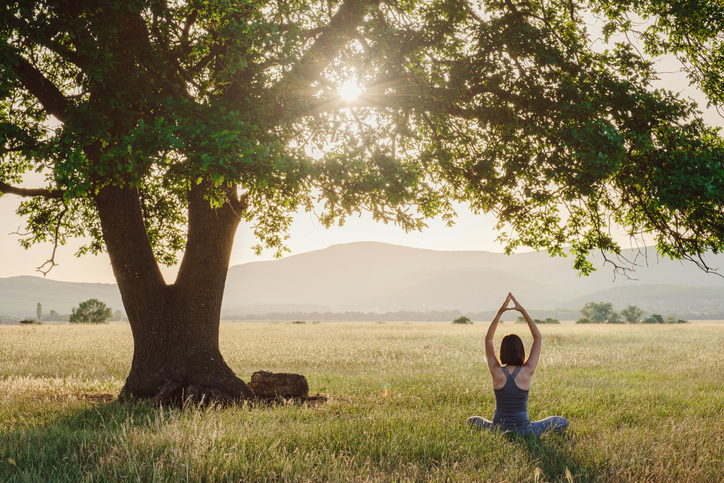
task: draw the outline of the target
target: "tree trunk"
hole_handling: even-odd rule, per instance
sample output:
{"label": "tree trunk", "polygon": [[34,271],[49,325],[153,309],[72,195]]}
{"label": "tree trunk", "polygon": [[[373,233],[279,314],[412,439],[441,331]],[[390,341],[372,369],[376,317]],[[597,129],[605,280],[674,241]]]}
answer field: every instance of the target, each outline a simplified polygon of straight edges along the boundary
{"label": "tree trunk", "polygon": [[102,189],[96,197],[96,203],[108,252],[133,334],[134,352],[131,369],[120,396],[121,400],[142,399],[158,404],[179,404],[189,400],[198,403],[215,401],[230,402],[254,398],[254,393],[226,364],[219,350],[219,325],[221,306],[233,240],[243,209],[233,188],[228,189],[229,201],[221,208],[212,210],[208,201],[203,199],[203,188],[200,184],[189,192],[189,212],[187,245],[176,282],[172,285],[166,285],[156,261],[145,230],[139,197],[137,189],[110,186]]}

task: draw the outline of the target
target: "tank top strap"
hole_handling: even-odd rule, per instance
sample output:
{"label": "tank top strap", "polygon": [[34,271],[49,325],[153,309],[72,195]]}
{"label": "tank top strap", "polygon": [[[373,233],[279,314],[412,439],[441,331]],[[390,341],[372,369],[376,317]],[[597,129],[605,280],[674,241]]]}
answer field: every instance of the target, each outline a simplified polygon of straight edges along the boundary
{"label": "tank top strap", "polygon": [[523,366],[519,366],[514,370],[512,374],[511,374],[506,366],[500,366],[503,371],[503,372],[506,377],[506,379],[512,379],[514,380],[520,371],[522,367]]}

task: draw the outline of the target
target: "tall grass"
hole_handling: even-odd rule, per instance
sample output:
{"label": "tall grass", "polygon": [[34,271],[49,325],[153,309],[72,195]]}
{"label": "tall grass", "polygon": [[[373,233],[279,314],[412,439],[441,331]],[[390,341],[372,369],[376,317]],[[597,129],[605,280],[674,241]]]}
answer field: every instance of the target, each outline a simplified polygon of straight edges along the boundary
{"label": "tall grass", "polygon": [[[559,413],[572,423],[566,434],[530,439],[470,430],[463,422],[470,415],[492,416],[494,401],[483,353],[485,326],[429,323],[323,323],[319,324],[221,323],[222,351],[231,367],[246,381],[255,370],[298,372],[307,375],[311,392],[329,395],[326,404],[174,410],[122,405],[114,401],[130,365],[132,342],[128,325],[0,327],[0,481],[585,481],[724,481],[724,325],[707,323],[678,326],[541,326],[544,337],[543,355],[531,392],[529,408],[532,419]],[[525,326],[504,324],[498,334],[516,331],[526,339]]]}

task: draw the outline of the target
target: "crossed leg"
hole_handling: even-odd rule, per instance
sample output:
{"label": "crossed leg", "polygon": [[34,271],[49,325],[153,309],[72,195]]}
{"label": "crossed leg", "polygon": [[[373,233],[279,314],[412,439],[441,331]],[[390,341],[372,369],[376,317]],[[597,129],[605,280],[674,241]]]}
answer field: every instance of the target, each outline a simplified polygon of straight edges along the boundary
{"label": "crossed leg", "polygon": [[[566,418],[559,416],[552,416],[538,421],[532,422],[515,430],[522,435],[529,434],[533,434],[538,437],[549,430],[555,433],[562,432],[568,427],[569,423]],[[466,420],[466,424],[475,428],[492,430],[496,429],[491,421],[479,416],[472,416]]]}
{"label": "crossed leg", "polygon": [[566,418],[559,416],[551,416],[538,421],[531,422],[532,433],[538,436],[549,430],[554,433],[558,433],[564,431],[568,427],[569,423]]}
{"label": "crossed leg", "polygon": [[472,416],[466,420],[466,424],[475,428],[480,429],[486,429],[493,430],[493,425],[492,421],[490,421],[482,417],[478,416]]}

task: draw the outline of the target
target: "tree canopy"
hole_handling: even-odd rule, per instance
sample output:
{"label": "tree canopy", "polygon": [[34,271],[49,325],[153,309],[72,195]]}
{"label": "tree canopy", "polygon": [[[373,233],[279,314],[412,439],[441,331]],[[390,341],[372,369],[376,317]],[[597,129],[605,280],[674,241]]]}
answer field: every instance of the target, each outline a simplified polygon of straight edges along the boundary
{"label": "tree canopy", "polygon": [[93,324],[105,323],[107,319],[113,315],[112,308],[107,307],[105,303],[96,299],[90,299],[84,302],[80,302],[78,307],[73,307],[72,312],[69,318],[69,323],[95,323]]}
{"label": "tree canopy", "polygon": [[[617,224],[629,235],[653,234],[662,253],[679,258],[721,248],[723,182],[721,137],[702,123],[694,105],[666,91],[651,89],[652,65],[624,43],[602,53],[592,52],[579,5],[541,1],[311,2],[85,1],[19,0],[4,3],[0,11],[2,76],[0,192],[32,196],[18,209],[30,222],[26,243],[84,235],[92,240],[81,252],[105,249],[93,197],[106,185],[139,188],[143,219],[157,261],[172,265],[185,245],[188,189],[203,185],[203,195],[214,207],[238,197],[240,213],[255,224],[257,237],[267,246],[281,248],[293,211],[321,206],[320,217],[325,224],[339,223],[358,210],[370,210],[376,220],[397,222],[405,229],[422,228],[424,217],[438,215],[452,221],[454,200],[497,216],[508,250],[524,245],[557,253],[570,244],[579,270],[591,270],[584,257],[593,249],[619,251],[610,231]],[[46,173],[47,186],[33,191],[16,187],[24,172],[32,170]],[[363,90],[354,100],[341,97],[339,88],[351,83]]]}

